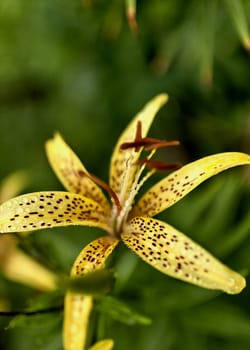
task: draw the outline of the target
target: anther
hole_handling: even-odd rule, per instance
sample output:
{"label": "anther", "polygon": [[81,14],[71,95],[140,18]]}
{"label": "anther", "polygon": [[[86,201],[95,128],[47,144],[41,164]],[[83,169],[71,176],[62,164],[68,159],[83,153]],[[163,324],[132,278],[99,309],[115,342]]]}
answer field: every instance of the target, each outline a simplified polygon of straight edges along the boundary
{"label": "anther", "polygon": [[143,148],[146,150],[151,150],[161,148],[163,147],[176,146],[180,145],[180,142],[176,140],[171,141],[163,140],[158,140],[157,142],[153,143],[148,142],[148,144]]}
{"label": "anther", "polygon": [[136,135],[134,141],[130,142],[126,142],[122,144],[121,144],[120,148],[121,150],[125,150],[130,148],[134,148],[137,153],[142,146],[145,150],[151,150],[161,148],[161,147],[176,146],[180,144],[180,142],[175,140],[173,141],[162,140],[155,138],[151,138],[147,137],[143,138],[142,135],[142,126],[141,121],[138,121],[137,124]]}
{"label": "anther", "polygon": [[154,169],[158,171],[165,171],[176,170],[180,168],[182,166],[178,163],[168,163],[163,161],[146,159],[142,159],[137,161],[139,162],[137,163],[142,164],[146,164],[146,166],[150,169]]}
{"label": "anther", "polygon": [[137,124],[137,126],[135,138],[133,142],[127,142],[123,143],[120,147],[121,150],[125,150],[129,148],[135,148],[135,151],[138,152],[141,147],[145,146],[145,142],[143,141],[142,134],[142,125],[141,121],[138,121]]}

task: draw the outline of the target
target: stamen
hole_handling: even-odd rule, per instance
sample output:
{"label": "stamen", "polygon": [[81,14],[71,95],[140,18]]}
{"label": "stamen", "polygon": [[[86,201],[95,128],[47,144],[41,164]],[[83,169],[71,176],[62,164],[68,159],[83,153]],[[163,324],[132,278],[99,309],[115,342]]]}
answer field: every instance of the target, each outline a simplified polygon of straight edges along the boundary
{"label": "stamen", "polygon": [[[121,150],[125,150],[129,148],[135,148],[136,153],[137,152],[141,149],[139,148],[145,145],[140,143],[144,142],[143,141],[142,134],[142,125],[141,121],[138,121],[137,124],[136,134],[134,142],[131,142],[123,143],[120,147]],[[131,144],[135,144],[135,146],[131,146]]]}
{"label": "stamen", "polygon": [[141,164],[146,164],[146,166],[150,169],[154,169],[158,171],[163,171],[176,170],[180,168],[182,166],[178,163],[168,163],[163,161],[147,159],[141,159],[143,160],[138,160],[138,163]]}
{"label": "stamen", "polygon": [[137,140],[141,140],[142,138],[142,125],[141,121],[138,121],[137,123],[137,127],[135,141]]}
{"label": "stamen", "polygon": [[149,143],[143,148],[146,150],[158,149],[159,148],[172,146],[176,146],[180,145],[180,142],[176,140],[171,141],[163,140],[158,140],[158,142],[150,144]]}
{"label": "stamen", "polygon": [[117,195],[113,189],[107,184],[102,180],[94,175],[89,173],[85,173],[85,172],[81,170],[77,172],[81,177],[85,176],[92,180],[95,183],[101,187],[108,192],[114,201],[117,210],[117,214],[119,215],[121,211],[121,204]]}
{"label": "stamen", "polygon": [[135,148],[135,149],[138,153],[139,148],[141,147],[145,147],[148,143],[148,141],[143,139],[141,140],[130,142],[126,142],[122,144],[121,144],[120,148],[121,150],[125,150],[131,148]]}
{"label": "stamen", "polygon": [[[137,166],[137,170],[135,173],[133,184],[130,190],[128,197],[123,205],[122,212],[121,210],[121,214],[117,219],[117,231],[119,232],[121,228],[123,222],[126,222],[130,211],[132,207],[134,198],[142,186],[149,177],[155,173],[155,169],[148,171],[146,175],[140,180],[141,177],[144,170],[146,166],[146,164],[142,164],[139,168]],[[148,156],[147,159],[151,159],[155,153],[155,150],[152,150]],[[134,165],[138,165],[137,161]]]}
{"label": "stamen", "polygon": [[137,121],[137,128],[136,133],[135,140],[131,142],[126,142],[120,145],[120,150],[125,150],[130,148],[134,148],[137,153],[142,146],[145,150],[149,150],[161,148],[161,147],[176,146],[180,144],[180,142],[175,140],[173,141],[162,140],[155,138],[150,138],[148,137],[142,138],[142,126],[141,121]]}

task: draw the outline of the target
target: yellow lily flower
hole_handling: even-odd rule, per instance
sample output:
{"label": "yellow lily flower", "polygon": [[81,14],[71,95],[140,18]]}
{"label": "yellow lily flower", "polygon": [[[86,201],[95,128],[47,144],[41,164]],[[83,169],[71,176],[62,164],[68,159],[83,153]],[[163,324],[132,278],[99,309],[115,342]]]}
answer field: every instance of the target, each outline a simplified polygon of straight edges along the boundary
{"label": "yellow lily flower", "polygon": [[[134,206],[134,200],[145,181],[157,170],[176,168],[176,165],[169,165],[159,161],[152,160],[153,155],[159,147],[178,144],[178,142],[161,141],[146,136],[158,110],[169,99],[165,93],[153,98],[135,117],[119,138],[114,150],[111,161],[109,186],[89,173],[75,154],[58,134],[46,144],[47,154],[52,167],[68,192],[56,191],[38,192],[24,195],[11,199],[0,206],[0,232],[30,231],[44,228],[77,225],[96,226],[106,231],[108,236],[96,240],[85,247],[76,260],[71,271],[71,275],[81,275],[103,267],[106,259],[121,240],[145,261],[165,274],[202,287],[221,290],[231,294],[239,293],[245,286],[245,279],[239,274],[224,265],[209,253],[185,235],[166,223],[152,217],[173,205],[204,181],[222,171],[235,166],[250,164],[250,156],[244,153],[232,152],[217,154],[205,157],[180,168],[164,178],[145,193]],[[87,323],[92,305],[92,297],[68,292],[66,296],[64,327],[64,340],[65,350],[82,349],[86,335],[81,334],[82,325]],[[111,204],[104,195],[101,187],[108,191],[111,197]],[[146,158],[141,157],[148,151]]]}

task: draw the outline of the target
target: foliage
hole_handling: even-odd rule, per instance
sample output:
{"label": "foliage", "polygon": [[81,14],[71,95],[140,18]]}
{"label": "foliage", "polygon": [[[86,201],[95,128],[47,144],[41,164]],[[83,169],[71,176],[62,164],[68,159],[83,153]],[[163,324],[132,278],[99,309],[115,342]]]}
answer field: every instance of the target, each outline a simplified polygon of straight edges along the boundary
{"label": "foliage", "polygon": [[[33,1],[23,0],[0,0],[0,145],[2,165],[0,171],[1,178],[18,169],[27,169],[30,175],[29,190],[34,191],[61,188],[48,165],[43,150],[44,142],[58,130],[88,167],[101,178],[108,179],[108,160],[116,138],[133,115],[153,96],[160,92],[168,92],[170,99],[157,118],[152,131],[160,138],[179,139],[183,146],[175,150],[162,151],[162,157],[168,161],[188,162],[209,154],[226,151],[250,152],[250,92],[249,37],[250,1],[216,0],[137,1],[138,35],[130,30],[125,14],[124,1],[58,0]],[[196,350],[216,349],[237,350],[250,348],[250,329],[249,286],[239,296],[230,296],[190,286],[162,275],[138,259],[120,245],[109,263],[116,272],[117,278],[111,297],[125,305],[113,303],[115,317],[105,309],[105,299],[92,318],[91,336],[95,339],[115,338],[115,349],[171,350],[188,349]],[[244,274],[249,282],[248,273],[250,265],[249,170],[235,169],[210,181],[161,216],[200,243],[233,268]],[[68,273],[75,258],[82,248],[100,234],[99,229],[79,228],[60,228],[20,238],[22,247],[58,273]],[[45,314],[24,316],[17,321],[5,316],[1,317],[0,346],[5,350],[20,349],[61,350],[61,310],[53,310]],[[8,297],[12,310],[24,310],[44,296],[35,290],[0,278],[0,296]],[[62,304],[62,294],[43,300],[40,305],[45,309]],[[148,325],[135,321],[140,317],[153,321]]]}

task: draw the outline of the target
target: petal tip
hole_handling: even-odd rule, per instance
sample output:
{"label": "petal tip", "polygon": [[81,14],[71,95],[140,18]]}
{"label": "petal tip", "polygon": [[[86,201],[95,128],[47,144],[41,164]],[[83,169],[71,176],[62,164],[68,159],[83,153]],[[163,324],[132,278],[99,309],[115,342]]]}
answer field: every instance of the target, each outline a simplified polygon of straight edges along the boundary
{"label": "petal tip", "polygon": [[51,138],[46,141],[46,145],[47,144],[51,142],[57,142],[63,140],[62,136],[61,135],[58,131],[56,131]]}
{"label": "petal tip", "polygon": [[89,350],[112,350],[114,345],[114,343],[113,339],[106,339],[102,340],[93,345]]}
{"label": "petal tip", "polygon": [[241,292],[246,286],[246,281],[244,277],[237,273],[234,273],[236,274],[232,277],[230,282],[231,282],[229,287],[225,292],[229,294],[237,294],[241,293]]}
{"label": "petal tip", "polygon": [[162,93],[158,95],[155,97],[155,100],[161,105],[165,104],[168,100],[169,98],[168,94],[166,93]]}

